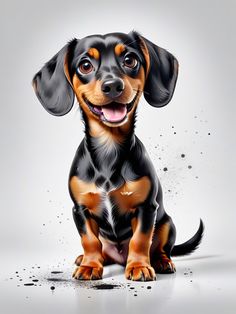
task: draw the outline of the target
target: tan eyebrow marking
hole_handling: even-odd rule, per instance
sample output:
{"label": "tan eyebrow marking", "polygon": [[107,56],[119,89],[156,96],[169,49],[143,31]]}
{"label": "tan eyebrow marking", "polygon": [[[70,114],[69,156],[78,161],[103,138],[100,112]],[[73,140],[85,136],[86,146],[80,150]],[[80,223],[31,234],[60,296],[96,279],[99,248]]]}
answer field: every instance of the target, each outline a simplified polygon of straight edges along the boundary
{"label": "tan eyebrow marking", "polygon": [[88,53],[90,56],[91,57],[92,57],[97,60],[98,60],[100,55],[99,51],[95,48],[89,48]]}
{"label": "tan eyebrow marking", "polygon": [[122,52],[126,51],[125,50],[125,46],[122,44],[117,44],[115,47],[115,54],[118,56],[120,56]]}

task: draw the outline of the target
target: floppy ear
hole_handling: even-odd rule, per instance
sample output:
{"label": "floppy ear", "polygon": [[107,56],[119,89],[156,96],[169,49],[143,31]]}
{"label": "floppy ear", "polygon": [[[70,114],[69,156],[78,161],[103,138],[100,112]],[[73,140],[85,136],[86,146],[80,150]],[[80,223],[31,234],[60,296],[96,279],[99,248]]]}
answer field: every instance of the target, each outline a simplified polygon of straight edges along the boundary
{"label": "floppy ear", "polygon": [[36,94],[39,100],[43,106],[49,113],[53,115],[60,116],[67,114],[71,109],[73,105],[74,101],[74,93],[69,81],[69,72],[67,66],[68,57],[70,45],[70,43],[62,48],[52,59],[47,62],[44,66],[34,77],[32,83]]}
{"label": "floppy ear", "polygon": [[155,107],[161,107],[167,105],[170,101],[173,95],[177,79],[178,73],[178,62],[176,58],[170,53],[164,49],[157,46],[148,40],[141,36],[141,47],[146,61],[147,71],[147,75],[145,84],[144,89],[144,96],[147,102],[151,105]]}

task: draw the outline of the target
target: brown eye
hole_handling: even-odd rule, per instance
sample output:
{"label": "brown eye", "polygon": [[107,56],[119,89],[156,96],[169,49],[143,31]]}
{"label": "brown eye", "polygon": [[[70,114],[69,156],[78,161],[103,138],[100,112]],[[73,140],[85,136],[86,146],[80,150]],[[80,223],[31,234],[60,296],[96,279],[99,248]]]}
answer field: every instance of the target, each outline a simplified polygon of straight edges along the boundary
{"label": "brown eye", "polygon": [[129,68],[135,68],[137,66],[138,62],[135,56],[131,54],[127,55],[126,55],[124,59],[124,66],[128,67]]}
{"label": "brown eye", "polygon": [[90,73],[93,69],[93,66],[90,61],[86,60],[82,61],[79,65],[79,70],[82,74],[86,74]]}

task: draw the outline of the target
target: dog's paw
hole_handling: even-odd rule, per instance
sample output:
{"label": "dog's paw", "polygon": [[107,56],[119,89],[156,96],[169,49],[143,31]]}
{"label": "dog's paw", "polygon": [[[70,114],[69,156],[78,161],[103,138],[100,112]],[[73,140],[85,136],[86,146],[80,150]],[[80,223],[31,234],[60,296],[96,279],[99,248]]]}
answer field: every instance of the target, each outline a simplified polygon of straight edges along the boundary
{"label": "dog's paw", "polygon": [[126,278],[130,280],[137,281],[152,281],[156,280],[156,275],[154,269],[149,265],[131,265],[133,264],[126,266],[125,274]]}
{"label": "dog's paw", "polygon": [[76,268],[72,276],[76,279],[79,280],[97,280],[102,279],[103,268],[101,267],[84,266],[80,266]]}
{"label": "dog's paw", "polygon": [[153,265],[156,272],[158,273],[165,274],[172,273],[176,272],[176,269],[174,264],[171,259],[170,259],[167,257],[160,257]]}

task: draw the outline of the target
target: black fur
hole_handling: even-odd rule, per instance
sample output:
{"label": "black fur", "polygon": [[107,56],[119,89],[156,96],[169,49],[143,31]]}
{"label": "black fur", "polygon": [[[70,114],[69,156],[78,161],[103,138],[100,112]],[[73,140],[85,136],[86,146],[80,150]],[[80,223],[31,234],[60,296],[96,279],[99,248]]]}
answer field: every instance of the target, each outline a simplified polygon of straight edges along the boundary
{"label": "black fur", "polygon": [[57,116],[61,116],[67,114],[71,109],[73,105],[74,101],[74,93],[72,88],[68,81],[64,72],[64,65],[65,57],[68,51],[68,45],[66,45],[49,61],[45,65],[33,78],[33,85],[35,89],[38,98],[45,109],[51,114]]}
{"label": "black fur", "polygon": [[163,107],[169,103],[173,95],[177,79],[178,73],[178,62],[176,58],[170,53],[166,50],[162,48],[157,46],[148,40],[144,39],[149,51],[150,59],[150,71],[146,80],[144,91],[144,96],[147,102],[151,105],[155,107]]}

